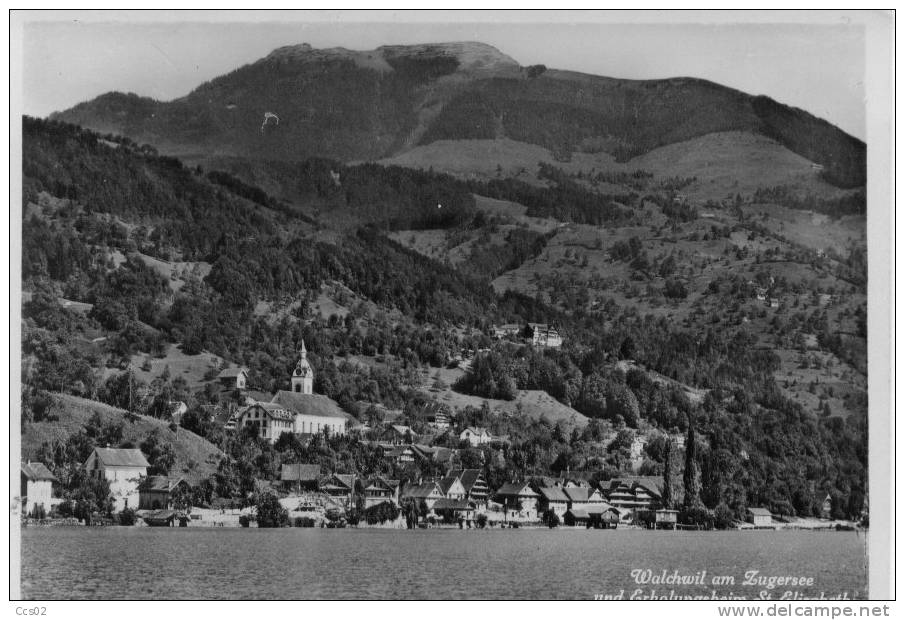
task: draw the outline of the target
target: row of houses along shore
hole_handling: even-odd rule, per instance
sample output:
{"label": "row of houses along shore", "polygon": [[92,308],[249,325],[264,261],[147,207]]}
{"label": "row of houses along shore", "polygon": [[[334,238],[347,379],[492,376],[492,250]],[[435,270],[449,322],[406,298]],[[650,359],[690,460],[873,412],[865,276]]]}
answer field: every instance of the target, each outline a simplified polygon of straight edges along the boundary
{"label": "row of houses along shore", "polygon": [[[315,463],[283,463],[278,481],[261,481],[258,494],[271,493],[295,522],[336,527],[352,523],[398,527],[452,526],[457,527],[516,527],[554,523],[595,528],[615,528],[621,526],[677,529],[677,511],[664,504],[661,477],[627,476],[602,481],[594,472],[576,472],[557,477],[535,476],[490,487],[481,469],[456,469],[451,460],[452,449],[418,442],[419,436],[406,426],[388,424],[371,443],[382,448],[383,456],[400,467],[424,458],[435,464],[449,463],[446,475],[430,479],[396,480],[380,476],[364,477],[354,473],[328,473]],[[140,449],[96,447],[82,466],[89,477],[106,480],[109,486],[109,509],[100,522],[109,522],[114,514],[133,513],[149,524],[241,525],[254,523],[257,514],[249,499],[215,499],[214,505],[192,506],[190,485],[181,477],[148,475],[149,462]],[[286,432],[305,438],[320,434],[343,435],[350,431],[350,417],[327,397],[313,393],[313,372],[303,344],[290,380],[290,390],[281,390],[268,399],[252,399],[227,422],[272,443]],[[23,517],[40,523],[65,500],[53,497],[54,475],[43,463],[22,463],[20,506]],[[496,437],[482,427],[467,426],[455,431],[448,416],[439,408],[431,420],[435,429],[454,434],[460,443],[474,447],[508,441],[507,437]],[[764,508],[750,508],[747,527],[775,527],[774,517]],[[245,371],[238,369],[219,379],[237,391],[245,389]],[[681,485],[674,485],[673,501],[681,503]]]}
{"label": "row of houses along shore", "polygon": [[[364,477],[341,473],[324,474],[318,464],[294,463],[282,465],[280,480],[262,492],[273,493],[292,521],[310,526],[341,527],[352,524],[391,527],[519,527],[557,524],[589,528],[639,527],[677,529],[677,511],[663,506],[662,478],[631,476],[602,481],[584,472],[555,477],[538,476],[489,488],[481,469],[452,469],[440,478],[402,481],[379,476]],[[220,500],[213,506],[192,506],[184,503],[189,484],[180,477],[147,475],[148,461],[139,449],[95,448],[84,465],[89,475],[109,481],[112,514],[134,510],[139,520],[151,525],[250,525],[256,522],[256,506],[242,506],[235,500]],[[53,474],[41,463],[24,463],[21,467],[23,516],[41,517],[51,513],[60,500],[52,497]],[[774,528],[773,516],[765,509],[752,507],[746,527]]]}

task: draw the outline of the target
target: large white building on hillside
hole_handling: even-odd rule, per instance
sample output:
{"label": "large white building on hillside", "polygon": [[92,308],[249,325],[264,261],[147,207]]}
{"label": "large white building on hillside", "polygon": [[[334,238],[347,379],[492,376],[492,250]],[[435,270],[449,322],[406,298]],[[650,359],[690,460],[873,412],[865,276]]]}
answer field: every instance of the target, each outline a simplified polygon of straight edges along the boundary
{"label": "large white building on hillside", "polygon": [[308,360],[305,346],[302,342],[299,360],[294,369],[290,379],[291,390],[280,390],[274,395],[269,403],[255,402],[240,413],[236,425],[241,428],[255,426],[257,435],[275,444],[282,433],[346,435],[348,417],[334,401],[326,396],[313,393],[314,372]]}
{"label": "large white building on hillside", "polygon": [[110,496],[114,505],[114,511],[119,512],[126,508],[139,509],[139,484],[142,478],[146,476],[149,464],[141,450],[134,449],[95,448],[86,461],[85,468],[89,475],[98,479],[105,479],[109,482]]}

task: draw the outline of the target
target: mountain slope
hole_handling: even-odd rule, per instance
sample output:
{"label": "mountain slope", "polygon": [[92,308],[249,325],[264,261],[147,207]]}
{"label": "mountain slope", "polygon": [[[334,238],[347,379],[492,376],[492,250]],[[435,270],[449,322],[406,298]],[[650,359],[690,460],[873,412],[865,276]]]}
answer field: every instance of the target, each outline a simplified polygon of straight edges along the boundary
{"label": "mountain slope", "polygon": [[535,67],[523,67],[494,48],[480,43],[445,44],[383,47],[366,53],[342,49],[316,50],[306,45],[279,48],[263,59],[203,84],[185,97],[166,103],[130,94],[108,93],[53,117],[104,132],[120,133],[178,156],[193,159],[218,156],[297,160],[319,155],[344,161],[379,159],[439,140],[507,138],[546,147],[565,160],[574,152],[606,152],[622,162],[660,147],[715,132],[740,131],[768,136],[806,159],[822,165],[825,180],[843,187],[863,186],[866,175],[865,144],[804,111],[699,79],[622,80]]}
{"label": "mountain slope", "polygon": [[81,432],[93,414],[97,413],[104,425],[123,423],[123,440],[137,446],[153,432],[157,433],[161,442],[172,446],[175,456],[175,463],[170,473],[175,476],[182,476],[192,485],[216,472],[220,460],[224,455],[220,449],[190,431],[180,428],[175,432],[169,428],[166,421],[147,416],[138,416],[135,422],[127,422],[125,411],[102,403],[66,394],[52,394],[52,407],[56,420],[24,423],[22,431],[22,457],[29,459],[41,459],[46,449],[52,449],[67,442],[71,436]]}

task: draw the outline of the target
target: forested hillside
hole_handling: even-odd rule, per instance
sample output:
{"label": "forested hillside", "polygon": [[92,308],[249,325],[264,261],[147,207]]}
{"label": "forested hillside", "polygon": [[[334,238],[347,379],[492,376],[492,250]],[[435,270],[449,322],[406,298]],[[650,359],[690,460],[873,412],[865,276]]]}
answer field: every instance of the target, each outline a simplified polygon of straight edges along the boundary
{"label": "forested hillside", "polygon": [[[674,317],[647,309],[648,300],[668,298],[676,315],[694,306],[685,287],[700,293],[678,258],[648,252],[648,239],[606,240],[607,267],[641,289],[647,302],[591,302],[537,276],[533,295],[516,288],[498,293],[490,281],[504,272],[530,267],[570,232],[563,220],[605,232],[651,224],[664,239],[694,225],[716,243],[733,235],[674,201],[675,190],[661,188],[633,196],[601,193],[584,181],[548,171],[552,182],[541,188],[514,181],[468,182],[437,173],[367,165],[347,166],[321,159],[273,166],[267,190],[227,172],[191,168],[148,147],[61,123],[24,119],[23,284],[23,424],[45,420],[49,391],[81,396],[145,415],[166,418],[168,402],[183,401],[191,406],[181,424],[220,447],[226,455],[212,475],[198,485],[204,497],[248,494],[257,478],[273,480],[281,462],[306,462],[408,478],[435,473],[436,464],[417,465],[424,470],[398,470],[353,437],[325,439],[306,446],[290,439],[271,445],[243,434],[225,432],[214,413],[224,397],[212,385],[193,391],[183,377],[166,372],[147,383],[137,379],[130,363],[163,354],[171,342],[190,354],[215,354],[249,368],[252,390],[283,390],[303,338],[316,371],[315,388],[367,422],[379,404],[402,411],[400,421],[422,431],[425,377],[435,376],[431,390],[446,390],[439,372],[467,357],[471,364],[454,389],[481,397],[512,401],[518,390],[540,390],[591,419],[587,426],[574,429],[476,407],[459,412],[460,422],[485,426],[512,441],[506,447],[461,450],[462,465],[484,467],[491,484],[526,475],[584,469],[609,479],[626,470],[633,436],[649,436],[643,472],[658,476],[664,470],[664,437],[697,431],[704,505],[741,514],[745,506],[764,505],[781,514],[815,515],[827,493],[833,497],[836,515],[857,515],[866,492],[866,404],[851,395],[844,415],[800,403],[776,379],[784,360],[745,326],[737,298],[751,298],[747,283],[733,280],[731,260],[719,258],[705,288],[714,307],[735,305],[739,322]],[[505,241],[514,260],[504,261],[488,247],[470,254],[462,269],[428,257],[386,236],[388,230],[438,230],[458,239],[496,227],[508,226]],[[530,322],[553,323],[567,340],[563,349],[540,349],[493,340],[493,325]],[[812,332],[855,363],[857,345],[829,342],[837,317],[804,310],[775,329],[787,341]],[[553,221],[550,234],[531,232],[528,221],[499,219],[478,208],[474,193],[523,202],[530,214]],[[330,300],[343,309],[326,316],[312,310],[326,290],[342,290]],[[187,261],[209,267],[205,272],[184,268]],[[160,263],[171,267],[170,278],[161,273]],[[857,255],[844,268],[857,271]],[[759,224],[743,220],[744,231]],[[791,284],[777,278],[775,289]]]}

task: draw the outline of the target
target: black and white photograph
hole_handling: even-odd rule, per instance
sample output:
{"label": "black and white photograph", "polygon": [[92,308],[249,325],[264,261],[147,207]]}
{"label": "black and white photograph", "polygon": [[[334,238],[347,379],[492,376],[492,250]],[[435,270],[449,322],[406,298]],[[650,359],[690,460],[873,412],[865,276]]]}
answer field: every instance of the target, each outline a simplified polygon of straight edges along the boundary
{"label": "black and white photograph", "polygon": [[822,615],[884,616],[889,608],[864,602],[894,599],[893,11],[58,11],[10,12],[10,598],[25,615],[45,615],[31,601],[128,601],[150,615],[156,601],[536,600],[709,602],[716,615]]}

